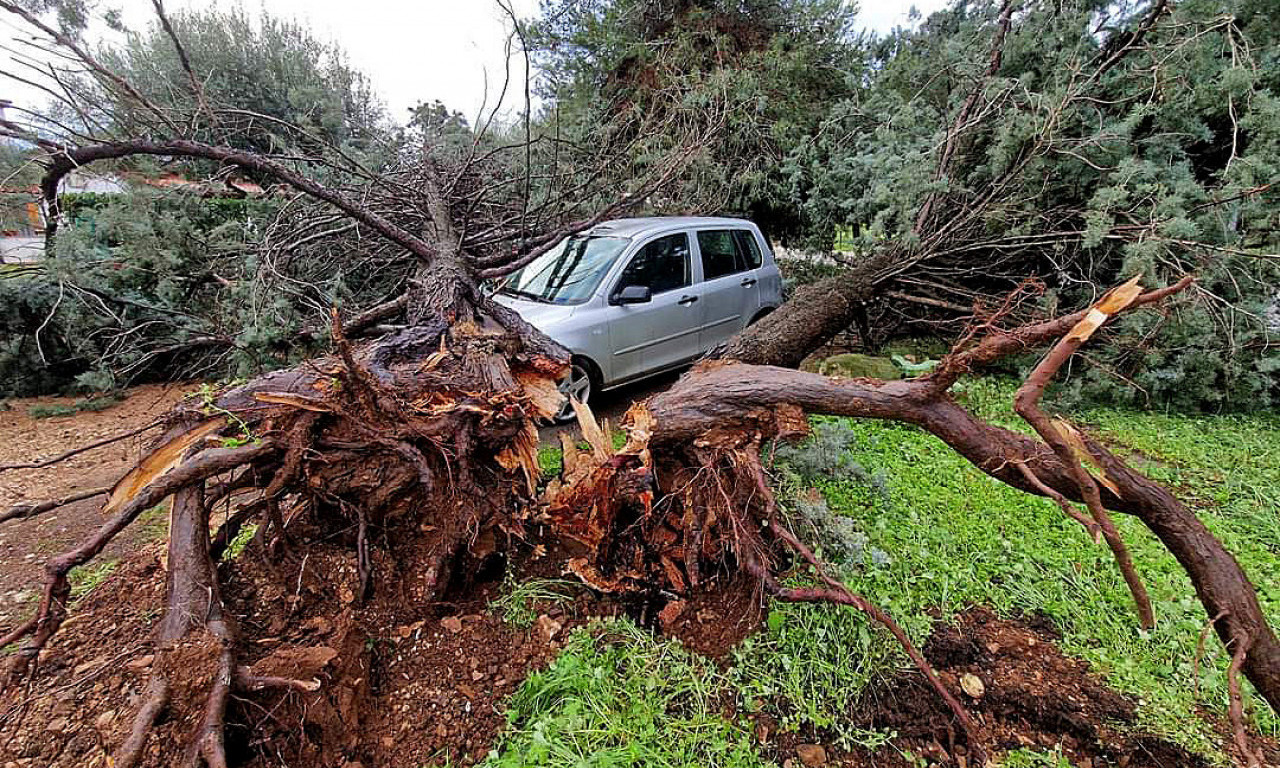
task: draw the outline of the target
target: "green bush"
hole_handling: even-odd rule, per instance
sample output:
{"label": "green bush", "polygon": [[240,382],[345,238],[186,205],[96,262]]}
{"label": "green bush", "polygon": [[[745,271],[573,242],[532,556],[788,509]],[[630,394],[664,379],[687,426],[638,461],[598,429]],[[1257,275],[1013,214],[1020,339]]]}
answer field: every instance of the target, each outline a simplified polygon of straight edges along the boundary
{"label": "green bush", "polygon": [[0,272],[0,396],[26,396],[83,390],[104,392],[145,380],[243,377],[288,364],[314,351],[298,339],[303,327],[323,326],[323,312],[334,304],[372,302],[384,297],[399,277],[391,270],[343,265],[296,254],[287,261],[266,262],[261,251],[261,237],[279,211],[275,199],[206,198],[141,189],[120,195],[78,194],[64,196],[67,220],[59,230],[54,250],[39,262]]}

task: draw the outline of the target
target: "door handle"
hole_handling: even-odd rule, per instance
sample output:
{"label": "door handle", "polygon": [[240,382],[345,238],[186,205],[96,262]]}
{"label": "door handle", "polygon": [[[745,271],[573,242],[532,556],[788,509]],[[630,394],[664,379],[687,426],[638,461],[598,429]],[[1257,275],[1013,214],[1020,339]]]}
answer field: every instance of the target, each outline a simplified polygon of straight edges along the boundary
{"label": "door handle", "polygon": [[741,281],[740,285],[744,287],[750,287],[754,286],[758,281],[754,278],[746,278]]}
{"label": "door handle", "polygon": [[677,303],[681,305],[690,305],[698,300],[698,296],[689,296],[687,295],[680,298]]}

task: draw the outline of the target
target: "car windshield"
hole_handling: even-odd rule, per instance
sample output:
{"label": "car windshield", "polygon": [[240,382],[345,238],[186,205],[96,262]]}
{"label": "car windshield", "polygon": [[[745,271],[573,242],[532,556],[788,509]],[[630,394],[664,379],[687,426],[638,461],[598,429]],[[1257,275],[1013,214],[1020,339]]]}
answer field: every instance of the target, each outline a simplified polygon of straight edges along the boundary
{"label": "car windshield", "polygon": [[629,243],[629,238],[595,236],[571,236],[551,250],[509,276],[499,289],[501,293],[535,301],[558,304],[576,304],[587,300],[594,292],[618,256]]}

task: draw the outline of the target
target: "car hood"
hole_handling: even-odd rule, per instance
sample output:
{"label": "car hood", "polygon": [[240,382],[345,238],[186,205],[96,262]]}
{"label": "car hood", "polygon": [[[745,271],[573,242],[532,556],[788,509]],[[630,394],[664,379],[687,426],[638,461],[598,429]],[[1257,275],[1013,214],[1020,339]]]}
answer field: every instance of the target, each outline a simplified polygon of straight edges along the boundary
{"label": "car hood", "polygon": [[493,298],[497,303],[515,310],[524,319],[532,325],[545,333],[554,337],[553,333],[556,325],[571,316],[577,307],[573,305],[552,304],[529,301],[503,294],[496,294]]}

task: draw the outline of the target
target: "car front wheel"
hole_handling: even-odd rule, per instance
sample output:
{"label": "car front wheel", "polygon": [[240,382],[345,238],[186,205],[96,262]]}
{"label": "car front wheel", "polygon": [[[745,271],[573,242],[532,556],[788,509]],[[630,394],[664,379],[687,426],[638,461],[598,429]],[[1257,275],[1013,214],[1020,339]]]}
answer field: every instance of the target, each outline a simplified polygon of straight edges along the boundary
{"label": "car front wheel", "polygon": [[565,423],[571,421],[575,418],[575,413],[569,398],[573,398],[584,404],[588,403],[596,387],[588,364],[580,360],[576,359],[572,362],[569,374],[559,383],[559,391],[567,398],[555,419],[557,423]]}

